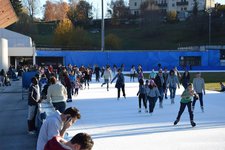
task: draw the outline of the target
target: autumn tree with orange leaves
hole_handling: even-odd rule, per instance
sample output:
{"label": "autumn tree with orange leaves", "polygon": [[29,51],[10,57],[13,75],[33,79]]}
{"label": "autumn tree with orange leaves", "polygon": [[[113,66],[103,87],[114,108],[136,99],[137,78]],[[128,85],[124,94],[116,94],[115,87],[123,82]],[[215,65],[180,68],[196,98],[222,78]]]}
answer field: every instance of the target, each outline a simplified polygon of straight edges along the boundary
{"label": "autumn tree with orange leaves", "polygon": [[61,20],[55,30],[54,35],[54,44],[58,46],[64,45],[65,46],[69,44],[71,39],[71,32],[72,32],[74,28],[73,25],[69,19],[64,19],[62,20]]}
{"label": "autumn tree with orange leaves", "polygon": [[61,1],[61,2],[54,3],[49,1],[46,1],[45,9],[44,18],[45,21],[49,21],[64,20],[66,17],[67,19],[67,12],[69,11],[69,7],[68,3],[64,2]]}

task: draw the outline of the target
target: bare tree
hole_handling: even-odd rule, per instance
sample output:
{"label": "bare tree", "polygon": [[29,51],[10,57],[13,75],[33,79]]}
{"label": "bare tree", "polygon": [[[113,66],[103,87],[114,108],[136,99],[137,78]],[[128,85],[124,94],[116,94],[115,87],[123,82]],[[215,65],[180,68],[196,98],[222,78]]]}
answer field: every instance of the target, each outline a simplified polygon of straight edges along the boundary
{"label": "bare tree", "polygon": [[107,9],[109,15],[110,15],[112,19],[112,23],[114,24],[118,24],[120,21],[121,20],[125,19],[129,19],[130,15],[130,10],[128,6],[126,6],[124,0],[117,0],[115,1],[111,1],[111,3],[107,5],[109,5],[108,11]]}
{"label": "bare tree", "polygon": [[37,11],[40,11],[39,7],[40,5],[40,1],[38,0],[23,0],[23,2],[25,6],[25,7],[28,11],[29,16],[33,19],[31,20],[34,20],[34,16],[39,12]]}

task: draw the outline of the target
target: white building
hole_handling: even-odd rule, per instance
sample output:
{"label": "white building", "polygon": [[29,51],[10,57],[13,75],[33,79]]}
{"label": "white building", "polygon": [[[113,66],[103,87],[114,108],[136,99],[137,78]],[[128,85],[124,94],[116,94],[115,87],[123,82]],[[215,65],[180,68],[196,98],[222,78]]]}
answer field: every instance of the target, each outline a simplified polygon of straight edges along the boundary
{"label": "white building", "polygon": [[[177,13],[182,12],[191,12],[193,9],[194,4],[194,0],[156,0],[156,4],[158,5],[160,9],[167,11],[165,12],[176,11]],[[140,14],[140,7],[143,2],[148,1],[146,0],[129,0],[129,6],[132,14],[136,14],[136,15]],[[215,3],[214,0],[197,0],[198,6],[198,10],[201,11],[210,8],[214,7]]]}
{"label": "white building", "polygon": [[35,63],[35,47],[33,47],[32,40],[30,37],[24,35],[8,30],[0,28],[0,69],[4,68],[4,69],[8,70],[9,65],[12,64],[16,66],[19,64],[17,63],[26,62],[24,61],[29,62],[33,64]]}

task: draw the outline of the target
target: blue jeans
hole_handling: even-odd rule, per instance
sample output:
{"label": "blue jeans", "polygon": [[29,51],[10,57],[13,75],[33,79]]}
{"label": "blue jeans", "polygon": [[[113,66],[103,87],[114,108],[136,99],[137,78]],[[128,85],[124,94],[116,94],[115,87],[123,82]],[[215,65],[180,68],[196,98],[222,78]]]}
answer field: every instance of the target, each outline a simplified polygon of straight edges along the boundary
{"label": "blue jeans", "polygon": [[[203,107],[203,93],[197,93],[199,96],[200,106]],[[196,100],[198,100],[194,98],[192,105],[193,106],[195,106]]]}
{"label": "blue jeans", "polygon": [[159,87],[158,89],[160,94],[159,102],[162,103],[163,102],[164,92],[164,88],[163,87]]}
{"label": "blue jeans", "polygon": [[174,99],[175,97],[176,91],[176,87],[169,87],[170,95],[170,99]]}
{"label": "blue jeans", "polygon": [[102,87],[104,84],[107,84],[107,90],[109,87],[109,79],[104,79],[104,83],[102,83]]}

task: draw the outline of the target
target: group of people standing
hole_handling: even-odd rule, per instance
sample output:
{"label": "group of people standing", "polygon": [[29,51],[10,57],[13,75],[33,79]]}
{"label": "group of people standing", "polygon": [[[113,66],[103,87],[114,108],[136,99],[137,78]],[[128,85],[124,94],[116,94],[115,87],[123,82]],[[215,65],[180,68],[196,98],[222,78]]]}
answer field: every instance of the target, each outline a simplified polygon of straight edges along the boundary
{"label": "group of people standing", "polygon": [[[82,68],[72,67],[69,64],[68,67],[59,66],[55,72],[53,68],[50,64],[50,66],[42,67],[36,70],[36,75],[31,79],[31,83],[29,88],[28,105],[28,131],[31,135],[35,133],[35,117],[37,113],[38,102],[39,103],[43,100],[49,101],[54,106],[55,110],[59,111],[61,113],[65,111],[67,103],[72,101],[72,95],[78,95],[78,92],[82,85],[80,80],[88,74],[89,76],[89,71],[88,67],[87,69],[82,66],[80,67]],[[87,83],[89,82],[84,82]]]}
{"label": "group of people standing", "polygon": [[[90,150],[92,149],[94,143],[90,135],[86,133],[78,133],[69,141],[64,140],[64,135],[67,129],[73,125],[81,116],[79,111],[76,107],[72,107],[66,108],[66,102],[68,95],[68,88],[62,84],[62,79],[63,77],[65,82],[68,82],[65,75],[61,76],[59,81],[53,73],[48,79],[45,75],[46,74],[42,74],[40,80],[39,78],[40,74],[37,73],[37,75],[31,79],[31,83],[29,88],[28,103],[28,116],[27,120],[28,124],[28,134],[36,134],[35,119],[36,113],[37,115],[38,104],[43,100],[40,87],[45,91],[47,87],[46,98],[45,96],[46,100],[51,102],[54,107],[56,111],[53,115],[47,117],[46,121],[42,124],[39,133],[37,143],[37,150],[64,150],[68,149],[81,150],[85,149]],[[47,84],[43,86],[44,82]]]}

